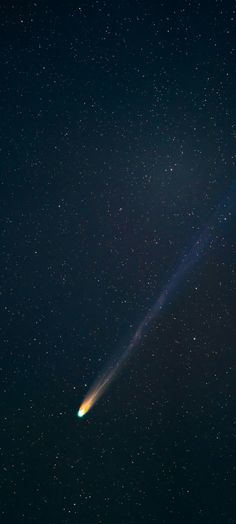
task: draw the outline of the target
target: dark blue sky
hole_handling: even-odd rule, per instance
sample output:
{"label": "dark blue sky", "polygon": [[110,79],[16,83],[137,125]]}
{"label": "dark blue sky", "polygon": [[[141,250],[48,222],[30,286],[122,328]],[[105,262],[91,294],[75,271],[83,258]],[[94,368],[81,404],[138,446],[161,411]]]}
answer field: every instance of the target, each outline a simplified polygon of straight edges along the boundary
{"label": "dark blue sky", "polygon": [[231,187],[235,174],[236,142],[236,79],[235,2],[208,1],[204,2],[102,1],[88,2],[4,2],[0,9],[1,41],[1,181],[1,273],[1,383],[2,387],[1,460],[1,523],[28,522],[98,524],[180,523],[234,524],[235,354],[235,249],[234,216],[217,230],[213,245],[180,288],[160,320],[141,343],[140,348],[107,393],[85,420],[75,417],[82,398],[115,349],[119,350],[175,271],[181,257],[189,249]]}

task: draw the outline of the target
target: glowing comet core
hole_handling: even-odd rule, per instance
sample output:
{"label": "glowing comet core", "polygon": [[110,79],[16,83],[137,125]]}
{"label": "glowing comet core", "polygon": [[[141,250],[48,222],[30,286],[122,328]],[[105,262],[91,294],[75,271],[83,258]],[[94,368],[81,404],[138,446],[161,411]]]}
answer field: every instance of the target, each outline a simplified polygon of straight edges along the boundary
{"label": "glowing comet core", "polygon": [[117,365],[118,364],[114,365],[110,371],[106,372],[106,374],[101,377],[94,385],[92,389],[88,393],[81,405],[77,413],[79,418],[82,418],[94,405],[104,392],[106,388],[107,388],[113,377],[113,376],[117,371]]}
{"label": "glowing comet core", "polygon": [[89,411],[92,405],[92,401],[91,401],[88,399],[89,400],[85,400],[81,405],[78,411],[78,417],[81,418]]}

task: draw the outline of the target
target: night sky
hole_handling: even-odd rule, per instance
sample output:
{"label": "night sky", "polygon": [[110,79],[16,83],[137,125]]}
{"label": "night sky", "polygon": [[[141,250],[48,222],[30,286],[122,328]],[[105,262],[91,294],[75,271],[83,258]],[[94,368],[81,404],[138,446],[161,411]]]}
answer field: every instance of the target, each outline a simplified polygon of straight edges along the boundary
{"label": "night sky", "polygon": [[[235,448],[236,425],[235,348],[235,213],[236,111],[236,2],[215,0],[196,1],[106,0],[86,1],[70,0],[62,2],[28,1],[1,2],[0,12],[1,198],[0,300],[1,312],[1,426],[0,523],[89,524],[176,524],[235,524],[236,463]],[[177,290],[108,391],[83,419],[76,417],[81,402],[113,353],[120,352],[174,273],[184,254],[188,251],[228,193],[233,205],[215,219],[213,238],[206,252]]]}

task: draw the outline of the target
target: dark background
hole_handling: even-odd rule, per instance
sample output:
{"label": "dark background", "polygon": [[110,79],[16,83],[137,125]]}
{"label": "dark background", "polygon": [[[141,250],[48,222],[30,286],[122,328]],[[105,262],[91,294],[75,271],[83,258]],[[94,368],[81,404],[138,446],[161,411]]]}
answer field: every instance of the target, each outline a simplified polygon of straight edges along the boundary
{"label": "dark background", "polygon": [[104,397],[83,420],[75,416],[85,394],[113,351],[117,350],[149,308],[175,270],[182,255],[192,244],[225,194],[231,191],[236,155],[236,4],[229,1],[172,2],[144,1],[73,1],[61,2],[2,2],[0,11],[1,41],[1,210],[1,443],[1,522],[133,524],[144,523],[235,523],[235,324],[233,307],[235,302],[235,267],[234,218],[228,212],[217,227],[213,245],[163,312],[162,317]]}

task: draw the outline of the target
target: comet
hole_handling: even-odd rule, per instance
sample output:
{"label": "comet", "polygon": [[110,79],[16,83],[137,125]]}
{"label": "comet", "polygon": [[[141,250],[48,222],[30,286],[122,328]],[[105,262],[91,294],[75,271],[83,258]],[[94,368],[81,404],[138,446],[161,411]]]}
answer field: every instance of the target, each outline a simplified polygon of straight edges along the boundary
{"label": "comet", "polygon": [[144,336],[148,334],[154,322],[158,321],[164,307],[170,303],[171,298],[182,282],[186,280],[187,276],[194,267],[213,245],[215,240],[219,238],[219,230],[220,226],[230,219],[235,206],[235,195],[236,184],[234,184],[232,189],[218,206],[207,224],[189,251],[182,258],[176,270],[161,292],[159,294],[157,299],[153,305],[147,312],[142,321],[138,324],[136,329],[127,346],[114,354],[103,372],[100,376],[94,383],[84,399],[77,413],[80,418],[84,417],[102,396],[110,384],[117,375],[134,351],[138,348],[140,343]]}

